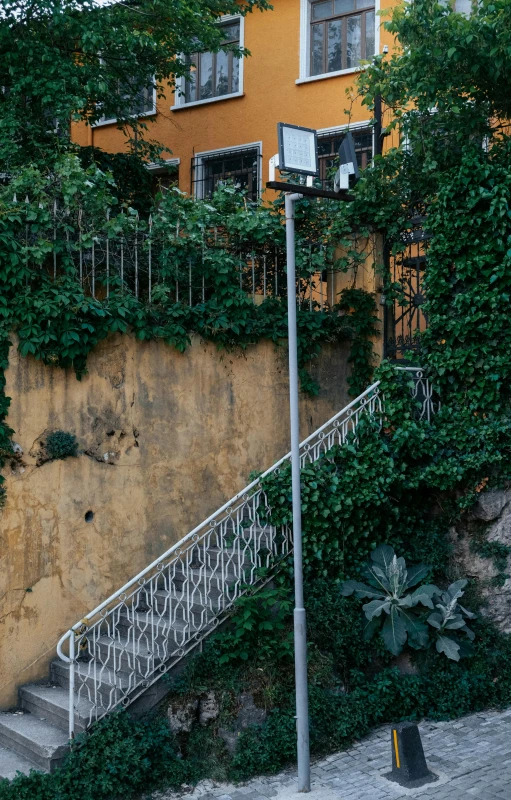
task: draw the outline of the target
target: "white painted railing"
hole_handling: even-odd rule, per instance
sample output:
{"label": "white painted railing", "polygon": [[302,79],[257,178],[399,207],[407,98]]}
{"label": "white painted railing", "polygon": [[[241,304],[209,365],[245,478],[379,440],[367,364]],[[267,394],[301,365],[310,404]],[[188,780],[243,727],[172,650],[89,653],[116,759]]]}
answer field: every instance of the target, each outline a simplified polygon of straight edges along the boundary
{"label": "white painted railing", "polygon": [[[269,469],[102,603],[64,634],[57,646],[58,654],[69,670],[69,734],[73,737],[77,718],[85,727],[118,706],[127,706],[210,634],[233,608],[234,601],[253,587],[263,585],[292,550],[292,533],[289,526],[271,526],[271,513],[262,485],[263,478],[278,471],[291,457],[287,454]],[[316,461],[335,445],[342,445],[355,430],[361,418],[382,412],[382,398],[377,381],[304,441],[300,447],[302,465]],[[433,409],[431,386],[420,370],[414,369],[414,396],[420,399],[419,417],[430,419]]]}

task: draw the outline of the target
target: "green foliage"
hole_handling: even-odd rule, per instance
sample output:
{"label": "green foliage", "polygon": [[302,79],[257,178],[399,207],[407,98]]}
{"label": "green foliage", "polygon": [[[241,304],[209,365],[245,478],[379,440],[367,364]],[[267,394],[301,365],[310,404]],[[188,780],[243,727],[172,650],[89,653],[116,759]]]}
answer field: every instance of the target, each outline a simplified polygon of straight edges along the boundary
{"label": "green foliage", "polygon": [[[374,725],[406,719],[444,719],[459,716],[491,706],[508,704],[511,697],[511,669],[507,660],[511,651],[511,639],[498,633],[488,623],[476,622],[477,637],[472,658],[460,662],[449,661],[434,649],[418,656],[419,674],[406,676],[387,663],[373,646],[363,641],[361,620],[356,603],[350,598],[343,598],[332,582],[312,581],[306,587],[306,603],[308,615],[311,750],[316,755],[334,752],[346,747],[369,731]],[[261,773],[276,772],[295,759],[296,735],[292,684],[281,693],[264,726],[243,731],[230,767],[230,775],[235,779],[245,779]],[[328,680],[318,684],[311,680],[311,662],[315,647],[333,656],[333,670]]]}
{"label": "green foliage", "polygon": [[494,541],[491,542],[487,541],[475,548],[476,552],[481,556],[485,558],[493,559],[497,568],[500,572],[506,569],[508,556],[511,554],[511,547],[500,542]]}
{"label": "green foliage", "polygon": [[[77,153],[81,164],[86,169],[94,165],[103,173],[107,173],[111,175],[115,184],[117,200],[123,205],[134,209],[145,215],[154,202],[153,191],[153,178],[145,163],[139,156],[132,152],[110,153],[95,147],[79,147]],[[170,167],[168,174],[172,174]]]}
{"label": "green foliage", "polygon": [[[466,624],[466,619],[474,619],[475,615],[459,604],[458,599],[464,595],[463,589],[467,584],[467,580],[460,580],[454,583],[443,592],[433,584],[422,584],[410,592],[431,572],[430,567],[420,564],[407,569],[405,559],[397,557],[393,548],[385,544],[377,547],[371,554],[371,560],[363,566],[362,573],[368,584],[353,580],[344,582],[342,586],[343,597],[354,594],[359,598],[370,598],[370,602],[363,605],[363,610],[368,621],[364,630],[364,640],[369,641],[375,633],[379,632],[387,649],[395,656],[399,656],[406,644],[415,649],[425,649],[432,644],[430,625],[434,630],[434,641],[438,652],[443,652],[449,658],[458,662],[460,656],[470,654],[466,644],[452,639],[452,634],[464,633],[470,640],[474,640],[474,633]],[[428,615],[424,608],[430,609],[432,613]]]}
{"label": "green foliage", "polygon": [[[3,172],[27,163],[50,161],[70,147],[69,134],[70,120],[84,120],[90,125],[103,118],[116,119],[138,154],[150,156],[163,148],[143,138],[148,126],[148,119],[137,117],[143,105],[143,93],[155,90],[160,98],[166,94],[168,102],[176,78],[187,73],[186,56],[201,50],[219,50],[223,34],[217,24],[219,15],[235,13],[244,15],[256,8],[263,10],[269,7],[266,0],[249,0],[239,3],[232,0],[175,0],[170,4],[165,0],[145,0],[137,5],[112,3],[98,4],[88,0],[63,0],[57,4],[50,0],[2,0],[0,20],[1,84],[3,88],[0,98],[0,164]],[[227,49],[242,55],[249,52],[230,45]]]}
{"label": "green foliage", "polygon": [[[247,594],[237,599],[231,628],[217,637],[216,644],[220,651],[219,664],[223,664],[233,660],[251,661],[270,658],[278,660],[292,658],[293,648],[292,635],[286,622],[293,604],[287,592],[284,588],[265,587],[253,595]],[[281,635],[284,630],[288,631],[287,636]]]}
{"label": "green foliage", "polygon": [[81,735],[61,768],[50,775],[32,772],[29,776],[20,776],[10,783],[6,781],[0,781],[0,800],[71,800],[79,796],[83,800],[111,800],[116,797],[133,798],[150,789],[165,786],[177,788],[181,785],[197,779],[197,771],[192,763],[178,759],[174,739],[164,719],[158,718],[147,721],[133,721],[125,712],[115,713],[95,724],[90,733]]}
{"label": "green foliage", "polygon": [[65,459],[68,457],[76,457],[78,453],[78,441],[75,435],[69,432],[58,430],[50,433],[46,438],[45,445],[46,452],[50,459],[54,460]]}
{"label": "green foliage", "polygon": [[[95,162],[84,169],[75,156],[64,156],[48,172],[32,167],[18,173],[9,186],[0,190],[0,314],[7,328],[16,330],[22,355],[30,354],[50,364],[74,368],[79,378],[86,370],[87,354],[111,332],[132,332],[142,340],[160,338],[183,352],[193,332],[223,348],[246,347],[265,338],[280,344],[287,335],[286,303],[271,296],[258,306],[239,286],[239,252],[247,247],[257,254],[276,248],[284,264],[282,215],[279,205],[250,204],[230,187],[222,187],[210,202],[196,201],[176,191],[167,191],[153,210],[151,235],[159,244],[159,263],[154,255],[154,282],[151,302],[135,296],[112,275],[107,298],[102,275],[97,273],[98,300],[90,296],[78,283],[76,262],[80,248],[90,247],[95,240],[133,234],[134,229],[147,232],[148,225],[130,209],[119,211],[119,192],[110,175],[101,171]],[[322,310],[305,296],[319,250],[300,265],[301,302],[298,317],[299,362],[303,388],[313,395],[319,390],[306,368],[319,353],[323,342],[352,341],[352,382],[356,391],[371,377],[372,345],[376,322],[374,298],[360,290],[347,290],[340,296],[340,304]],[[173,288],[178,278],[187,284],[190,257],[197,264],[207,290],[203,301],[190,307],[186,298],[177,299]],[[311,208],[310,216],[303,214],[298,230],[300,243],[313,239],[333,252],[332,243],[328,244],[328,215],[319,221]],[[87,221],[78,240],[70,242],[70,230],[79,218]],[[53,201],[67,213],[54,219]],[[121,186],[121,195],[134,189]],[[58,280],[52,276],[57,263]]]}

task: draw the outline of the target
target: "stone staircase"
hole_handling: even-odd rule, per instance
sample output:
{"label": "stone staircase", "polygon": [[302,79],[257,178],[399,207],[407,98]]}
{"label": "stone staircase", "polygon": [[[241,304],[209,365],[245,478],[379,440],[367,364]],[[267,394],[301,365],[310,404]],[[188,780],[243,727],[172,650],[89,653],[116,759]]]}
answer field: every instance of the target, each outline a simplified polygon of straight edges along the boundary
{"label": "stone staircase", "polygon": [[[271,525],[271,513],[261,480],[278,471],[291,458],[288,454],[170,549],[66,632],[57,645],[58,658],[51,663],[49,681],[22,686],[19,691],[19,709],[0,714],[0,777],[11,779],[19,772],[27,773],[32,769],[51,772],[59,765],[68,750],[70,739],[116,708],[130,706],[143,712],[159,701],[168,690],[160,678],[181,666],[188,655],[229,616],[237,598],[264,585],[292,552],[292,533],[287,525]],[[301,466],[317,461],[355,432],[361,417],[378,415],[382,409],[382,400],[376,383],[304,441],[300,447]],[[420,371],[414,371],[413,395],[418,399],[419,415],[428,419],[433,411],[431,387]]]}
{"label": "stone staircase", "polygon": [[[223,549],[211,545],[204,562],[196,548],[192,549],[190,566],[186,573],[179,568],[174,571],[171,585],[167,585],[164,576],[160,576],[156,589],[137,598],[138,603],[123,607],[116,616],[115,636],[112,630],[104,631],[92,641],[82,636],[80,654],[73,665],[58,658],[51,663],[49,681],[24,685],[19,690],[19,708],[13,711],[0,713],[0,778],[13,779],[18,771],[27,775],[31,769],[50,773],[59,765],[69,748],[70,673],[73,668],[75,686],[78,690],[73,693],[74,729],[75,734],[84,732],[95,718],[97,705],[110,708],[126,703],[135,685],[143,684],[164,665],[166,673],[182,663],[181,643],[199,631],[204,636],[217,626],[219,615],[230,600],[211,581],[218,570],[227,589],[242,575],[247,581],[254,562],[252,551],[243,553],[228,545]],[[256,563],[261,566],[268,551],[268,537],[263,526],[250,524],[247,520],[252,540],[257,539],[260,555]],[[190,602],[183,603],[184,585]],[[207,599],[202,590],[206,581],[208,585]],[[171,608],[172,625],[168,623]]]}

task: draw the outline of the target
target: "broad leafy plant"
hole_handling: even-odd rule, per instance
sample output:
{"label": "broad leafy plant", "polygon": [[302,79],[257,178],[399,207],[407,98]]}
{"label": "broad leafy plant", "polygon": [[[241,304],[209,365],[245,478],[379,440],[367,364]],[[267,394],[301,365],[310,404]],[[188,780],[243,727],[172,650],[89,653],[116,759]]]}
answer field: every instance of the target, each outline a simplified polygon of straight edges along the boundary
{"label": "broad leafy plant", "polygon": [[[423,584],[414,589],[430,572],[430,567],[420,563],[407,569],[404,558],[398,558],[391,546],[383,544],[375,549],[362,570],[368,584],[353,580],[345,581],[342,586],[342,596],[355,595],[360,598],[369,598],[369,602],[362,606],[367,620],[363,638],[368,640],[379,631],[386,647],[395,656],[399,655],[406,644],[415,649],[426,649],[435,639],[437,651],[456,661],[463,655],[468,653],[466,646],[452,638],[452,634],[463,633],[472,640],[475,633],[466,625],[466,619],[476,616],[458,603],[467,581],[458,581],[443,592],[434,584]],[[429,609],[433,612],[428,616],[424,609]]]}

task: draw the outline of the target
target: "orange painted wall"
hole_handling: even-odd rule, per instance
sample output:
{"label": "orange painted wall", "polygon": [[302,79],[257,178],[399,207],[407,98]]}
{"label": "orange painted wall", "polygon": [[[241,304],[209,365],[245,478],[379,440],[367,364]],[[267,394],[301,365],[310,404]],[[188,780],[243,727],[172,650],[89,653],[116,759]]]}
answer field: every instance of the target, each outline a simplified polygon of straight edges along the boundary
{"label": "orange painted wall", "polygon": [[[147,136],[170,148],[174,157],[180,157],[179,184],[181,190],[190,192],[190,164],[194,153],[223,148],[232,148],[252,142],[263,141],[263,185],[268,179],[268,159],[277,152],[276,123],[281,121],[318,129],[344,125],[350,120],[343,110],[351,105],[345,91],[355,84],[356,72],[296,85],[299,73],[300,0],[274,0],[274,10],[249,14],[245,21],[245,45],[252,54],[245,59],[243,96],[172,111],[173,95],[158,102],[158,111],[149,127]],[[125,150],[125,137],[113,123],[91,129],[82,124],[73,126],[73,137],[81,145],[91,144],[111,152]],[[370,112],[357,101],[352,106],[351,122],[368,121]],[[380,51],[386,43],[391,51],[394,45],[388,33],[380,29]],[[382,10],[390,6],[389,0],[382,0]],[[382,21],[377,15],[377,26]]]}

